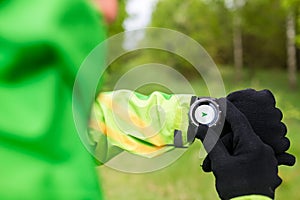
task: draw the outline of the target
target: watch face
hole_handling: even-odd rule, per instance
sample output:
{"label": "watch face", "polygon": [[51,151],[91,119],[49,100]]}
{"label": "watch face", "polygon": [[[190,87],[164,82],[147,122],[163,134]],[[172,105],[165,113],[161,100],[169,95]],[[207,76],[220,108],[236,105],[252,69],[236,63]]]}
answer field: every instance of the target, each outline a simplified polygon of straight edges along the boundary
{"label": "watch face", "polygon": [[216,125],[216,124],[219,120],[220,116],[220,111],[219,106],[215,100],[211,98],[196,98],[196,99],[192,104],[190,110],[190,114],[189,112],[191,122],[195,125],[198,126],[201,124],[201,125],[205,125],[209,127]]}

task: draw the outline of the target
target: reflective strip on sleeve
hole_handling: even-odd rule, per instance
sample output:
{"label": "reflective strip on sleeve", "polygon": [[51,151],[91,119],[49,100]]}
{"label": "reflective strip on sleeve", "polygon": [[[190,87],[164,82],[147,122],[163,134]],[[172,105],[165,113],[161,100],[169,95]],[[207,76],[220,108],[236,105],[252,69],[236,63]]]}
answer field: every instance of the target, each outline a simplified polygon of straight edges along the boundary
{"label": "reflective strip on sleeve", "polygon": [[[175,148],[174,143],[174,134],[175,130],[179,130],[183,133],[181,138],[183,145],[187,145],[186,135],[188,124],[188,112],[191,95],[170,95],[158,92],[155,92],[148,96],[143,95],[127,90],[117,90],[119,91],[101,93],[98,97],[93,108],[90,123],[90,128],[95,131],[101,133],[106,136],[108,141],[113,145],[130,152],[147,157],[153,157]],[[97,141],[100,137],[95,136],[95,132],[90,136],[92,143],[98,145],[103,143]],[[97,146],[98,149],[107,148],[107,145],[102,147]],[[107,152],[107,150],[103,150],[102,152]]]}

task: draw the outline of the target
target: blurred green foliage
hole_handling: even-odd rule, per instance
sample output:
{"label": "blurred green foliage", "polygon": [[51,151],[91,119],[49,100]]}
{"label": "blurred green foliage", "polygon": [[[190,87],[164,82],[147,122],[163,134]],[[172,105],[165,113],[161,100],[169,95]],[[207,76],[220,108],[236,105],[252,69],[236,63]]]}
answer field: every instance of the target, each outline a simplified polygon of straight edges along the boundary
{"label": "blurred green foliage", "polygon": [[286,30],[285,25],[286,19],[286,15],[285,11],[278,0],[251,0],[246,3],[242,10],[241,15],[243,21],[242,26],[243,38],[244,60],[246,65],[250,67],[257,66],[255,67],[272,68],[284,68],[286,65]]}
{"label": "blurred green foliage", "polygon": [[258,67],[281,68],[285,67],[286,59],[285,40],[286,42],[285,31],[285,11],[282,7],[280,0],[257,0],[245,1],[244,5],[236,9],[222,0],[209,0],[205,1],[193,0],[179,1],[181,0],[164,0],[158,2],[156,9],[153,14],[152,22],[152,26],[164,27],[174,29],[186,34],[199,42],[208,52],[218,64],[229,65],[233,64],[233,15],[237,14],[241,21],[242,36],[243,40],[244,60],[244,64],[249,67]]}
{"label": "blurred green foliage", "polygon": [[232,61],[232,49],[232,41],[231,20],[230,12],[225,8],[225,4],[220,1],[216,1],[210,2],[206,1],[192,0],[183,1],[177,0],[162,0],[164,1],[159,1],[153,13],[151,26],[169,28],[184,33],[197,41],[213,56],[214,60],[220,63],[228,63]]}

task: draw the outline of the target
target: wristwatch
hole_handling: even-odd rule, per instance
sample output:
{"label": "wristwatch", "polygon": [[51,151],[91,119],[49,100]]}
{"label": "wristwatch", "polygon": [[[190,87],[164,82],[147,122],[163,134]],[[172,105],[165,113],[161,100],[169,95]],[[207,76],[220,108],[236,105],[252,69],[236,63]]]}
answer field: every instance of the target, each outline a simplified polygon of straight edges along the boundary
{"label": "wristwatch", "polygon": [[221,116],[221,112],[220,107],[216,100],[216,98],[206,97],[199,97],[193,96],[191,99],[189,114],[189,124],[187,136],[188,142],[193,142],[197,133],[197,130],[200,125],[203,125],[209,127],[213,127],[217,125],[220,121]]}

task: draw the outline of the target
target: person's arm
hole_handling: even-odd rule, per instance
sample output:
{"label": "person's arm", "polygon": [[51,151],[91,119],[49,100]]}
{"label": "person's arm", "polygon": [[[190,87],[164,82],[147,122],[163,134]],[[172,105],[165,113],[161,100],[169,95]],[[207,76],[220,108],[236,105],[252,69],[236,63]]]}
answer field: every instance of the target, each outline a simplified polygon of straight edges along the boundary
{"label": "person's arm", "polygon": [[125,150],[129,152],[149,158],[154,157],[177,147],[186,147],[188,144],[187,139],[188,117],[188,113],[190,105],[191,95],[170,95],[159,92],[155,92],[147,96],[127,90],[120,90],[118,91],[101,93],[97,98],[93,106],[89,127],[89,137],[92,145],[94,146],[95,154],[99,161],[103,163]]}

